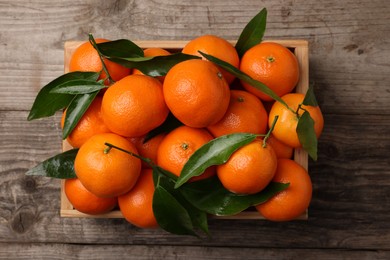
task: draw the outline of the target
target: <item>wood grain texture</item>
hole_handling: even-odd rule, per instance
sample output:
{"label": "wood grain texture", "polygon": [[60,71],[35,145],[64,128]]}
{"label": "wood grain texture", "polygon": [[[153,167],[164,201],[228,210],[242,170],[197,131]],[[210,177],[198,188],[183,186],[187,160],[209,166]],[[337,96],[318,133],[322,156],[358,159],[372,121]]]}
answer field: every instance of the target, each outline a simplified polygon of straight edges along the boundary
{"label": "wood grain texture", "polygon": [[[390,250],[390,225],[388,219],[390,212],[390,101],[390,6],[386,0],[362,1],[310,0],[262,1],[250,0],[234,1],[142,0],[56,1],[4,1],[0,2],[0,143],[2,147],[0,153],[0,258],[5,259],[93,259],[97,257],[116,259],[152,259],[164,257],[168,259],[221,259],[296,258],[343,259],[388,259]],[[63,73],[63,42],[86,40],[88,33],[110,39],[127,38],[133,40],[187,40],[203,34],[216,34],[230,40],[236,39],[244,26],[263,6],[268,8],[267,39],[304,39],[309,41],[310,81],[315,83],[315,91],[325,117],[325,128],[319,143],[319,158],[317,162],[308,161],[314,187],[309,220],[277,223],[260,220],[224,220],[210,219],[211,238],[178,237],[159,230],[141,230],[121,219],[94,219],[60,218],[60,180],[27,176],[24,173],[39,162],[61,151],[60,116],[29,122],[25,119],[36,95],[42,86]]]}
{"label": "wood grain texture", "polygon": [[134,245],[130,246],[122,245],[104,245],[100,246],[86,245],[62,244],[27,244],[21,245],[0,243],[2,249],[0,253],[0,259],[5,259],[9,260],[16,259],[46,259],[50,260],[61,259],[96,259],[98,255],[100,259],[123,259],[124,254],[127,259],[141,260],[152,259],[164,259],[168,260],[185,259],[189,256],[193,259],[207,259],[214,260],[225,259],[246,259],[250,260],[265,259],[310,259],[314,257],[319,260],[340,259],[359,259],[363,260],[380,259],[385,259],[390,257],[390,251],[348,250],[331,250],[309,249],[279,249],[279,250],[255,248],[239,248],[241,249],[223,247],[219,248],[192,246],[179,247],[175,246],[152,246]]}

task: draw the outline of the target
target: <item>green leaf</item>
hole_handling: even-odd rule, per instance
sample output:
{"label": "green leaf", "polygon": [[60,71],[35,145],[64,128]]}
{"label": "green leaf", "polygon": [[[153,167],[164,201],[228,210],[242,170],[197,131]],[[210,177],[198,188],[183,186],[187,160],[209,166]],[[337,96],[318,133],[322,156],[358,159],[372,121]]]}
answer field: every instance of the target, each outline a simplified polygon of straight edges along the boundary
{"label": "green leaf", "polygon": [[99,73],[93,72],[70,72],[59,77],[55,79],[43,87],[39,92],[35,100],[28,116],[28,120],[31,120],[54,115],[57,111],[66,107],[70,104],[74,97],[73,95],[52,93],[51,94],[51,90],[57,86],[76,79],[81,79],[93,81],[97,80],[99,76]]}
{"label": "green leaf", "polygon": [[261,42],[265,32],[266,26],[267,12],[266,8],[263,8],[256,16],[252,18],[250,22],[248,23],[240,35],[240,36],[235,46],[240,58],[242,57],[247,50]]}
{"label": "green leaf", "polygon": [[185,235],[191,235],[196,236],[190,215],[184,207],[178,202],[176,198],[161,185],[158,183],[155,189],[153,200],[153,211],[156,219],[160,227],[169,232],[174,234]]}
{"label": "green leaf", "polygon": [[68,151],[58,154],[44,161],[33,168],[26,172],[26,175],[39,176],[43,176],[47,177],[63,179],[76,178],[76,175],[74,169],[74,162],[78,149],[73,149]]}
{"label": "green leaf", "polygon": [[147,133],[144,139],[144,143],[145,143],[154,137],[162,133],[168,133],[174,129],[182,125],[184,125],[171,113],[169,113],[165,121],[161,125]]}
{"label": "green leaf", "polygon": [[303,105],[314,106],[314,107],[319,105],[317,101],[314,93],[314,89],[313,86],[309,86],[309,87],[305,95],[304,99],[302,103]]}
{"label": "green leaf", "polygon": [[237,214],[248,208],[265,202],[279,192],[287,188],[289,184],[275,182],[271,182],[266,188],[257,194],[247,195],[238,195],[225,189],[217,177],[213,177],[207,179],[185,184],[181,188],[181,192],[186,199],[199,209],[213,215],[222,216],[229,216]]}
{"label": "green leaf", "polygon": [[309,112],[305,111],[300,117],[298,121],[298,124],[296,130],[299,140],[302,145],[303,149],[308,152],[309,156],[315,161],[317,160],[317,139],[314,128],[314,121],[311,117]]}
{"label": "green leaf", "polygon": [[[120,40],[102,43],[97,44],[98,51],[106,58],[125,67],[130,68],[135,68],[139,70],[146,75],[154,77],[159,76],[165,76],[170,69],[176,64],[189,59],[200,59],[200,57],[181,53],[177,53],[166,56],[145,57],[142,49],[134,43],[128,40],[123,39]],[[90,35],[90,41],[94,38]]]}
{"label": "green leaf", "polygon": [[187,201],[180,193],[180,196],[177,196],[178,201],[185,207],[187,211],[190,216],[191,220],[192,223],[195,228],[198,228],[206,234],[209,235],[208,222],[208,216],[206,212],[200,210]]}
{"label": "green leaf", "polygon": [[190,217],[187,211],[167,190],[160,186],[157,186],[155,190],[153,198],[153,208],[154,214],[158,223],[160,227],[169,232],[174,234],[185,235],[191,235],[196,236]]}
{"label": "green leaf", "polygon": [[200,51],[198,52],[208,60],[214,63],[227,71],[235,76],[239,79],[244,81],[261,91],[275,100],[279,102],[288,108],[288,105],[273,91],[264,84],[259,81],[255,80],[248,75],[236,68],[230,64],[211,55],[206,54]]}
{"label": "green leaf", "polygon": [[198,228],[207,234],[209,234],[208,225],[208,217],[206,212],[198,209],[185,198],[178,189],[174,189],[174,184],[170,183],[169,186],[165,186],[167,189],[186,210],[188,214],[190,217],[192,224],[194,228]]}
{"label": "green leaf", "polygon": [[84,94],[76,95],[75,97],[67,108],[66,113],[63,130],[63,134],[61,138],[66,139],[73,130],[92,102],[98,93],[98,91],[96,91],[96,92]]}
{"label": "green leaf", "polygon": [[241,147],[251,142],[256,138],[256,134],[246,133],[235,133],[216,138],[207,143],[194,152],[184,166],[174,188],[178,188],[182,185],[192,177],[201,175],[208,167],[215,165],[219,165],[224,163],[228,160],[232,153]]}
{"label": "green leaf", "polygon": [[[164,188],[166,192],[170,194],[182,208],[186,210],[191,222],[193,227],[192,229],[195,233],[194,228],[198,228],[208,234],[207,214],[201,211],[196,208],[185,199],[179,191],[174,189],[175,181],[177,177],[171,173],[157,166],[153,167],[153,175],[156,188],[159,186]],[[166,207],[160,207],[159,213],[163,222],[162,224],[165,226],[169,225],[176,226],[175,220],[168,220],[172,218],[169,217],[170,212],[165,212],[171,210]],[[162,202],[158,201],[162,198],[156,197],[154,202],[158,204]],[[165,223],[166,221],[170,221],[174,223]],[[162,225],[159,223],[160,227]],[[187,226],[185,229],[189,228]],[[170,232],[172,231],[166,230]]]}
{"label": "green leaf", "polygon": [[137,59],[117,57],[113,57],[107,56],[108,59],[125,67],[130,68],[135,68],[139,70],[146,75],[154,77],[159,76],[165,76],[170,69],[175,65],[183,61],[191,59],[200,59],[200,57],[181,53],[176,53],[170,55],[164,56],[160,56],[150,57],[143,59]]}
{"label": "green leaf", "polygon": [[142,57],[144,57],[144,53],[142,49],[132,41],[125,39],[121,39],[102,43],[98,43],[97,46],[101,54],[102,54],[107,57],[131,58]]}
{"label": "green leaf", "polygon": [[71,94],[75,95],[80,94],[85,94],[95,92],[100,90],[106,87],[103,83],[102,81],[94,81],[82,79],[76,79],[74,80],[68,81],[53,88],[50,92],[52,93],[67,94]]}

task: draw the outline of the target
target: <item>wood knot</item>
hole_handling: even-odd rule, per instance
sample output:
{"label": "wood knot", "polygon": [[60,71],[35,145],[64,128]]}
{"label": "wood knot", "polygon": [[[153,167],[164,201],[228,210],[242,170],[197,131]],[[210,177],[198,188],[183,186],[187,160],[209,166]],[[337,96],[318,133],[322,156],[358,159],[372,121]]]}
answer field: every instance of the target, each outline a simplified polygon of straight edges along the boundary
{"label": "wood knot", "polygon": [[34,178],[30,176],[26,176],[23,180],[23,182],[22,186],[27,193],[32,193],[36,191],[36,182]]}
{"label": "wood knot", "polygon": [[281,10],[281,15],[282,19],[284,19],[288,18],[291,14],[291,9],[288,7],[282,7]]}
{"label": "wood knot", "polygon": [[362,55],[365,51],[364,49],[360,48],[359,47],[357,44],[350,44],[345,46],[342,48],[348,52],[354,51],[357,50],[357,54],[360,55]]}
{"label": "wood knot", "polygon": [[351,44],[344,46],[343,49],[349,52],[350,52],[358,48],[359,46],[356,44]]}
{"label": "wood knot", "polygon": [[15,213],[14,213],[10,222],[10,225],[13,231],[20,234],[26,233],[33,225],[35,221],[35,210],[33,207],[29,206],[22,206],[18,209],[17,209]]}

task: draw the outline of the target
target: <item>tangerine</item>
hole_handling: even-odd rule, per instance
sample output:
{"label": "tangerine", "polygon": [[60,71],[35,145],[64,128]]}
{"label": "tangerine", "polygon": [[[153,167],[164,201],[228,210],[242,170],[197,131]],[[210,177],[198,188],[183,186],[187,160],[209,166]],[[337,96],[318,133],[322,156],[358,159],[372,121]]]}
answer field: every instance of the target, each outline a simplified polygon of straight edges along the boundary
{"label": "tangerine", "polygon": [[[185,164],[193,153],[202,146],[213,139],[212,135],[205,129],[194,128],[187,126],[183,125],[175,129],[166,135],[166,136],[160,144],[157,153],[157,164],[164,169],[169,171],[175,175],[180,176],[182,170]],[[201,175],[192,177],[189,181],[194,181],[207,178],[215,174],[215,167],[210,167]]]}
{"label": "tangerine", "polygon": [[[240,66],[240,70],[254,79],[263,83],[272,90],[279,96],[281,96],[291,92],[299,81],[299,65],[296,56],[287,48],[280,44],[272,42],[263,42],[256,45],[246,51],[241,60]],[[245,81],[241,81],[244,88],[265,101],[270,101],[273,99]]]}
{"label": "tangerine", "polygon": [[[321,134],[323,129],[324,123],[323,115],[319,106],[310,106],[302,105],[304,98],[304,94],[298,93],[290,93],[281,97],[284,102],[288,105],[289,109],[278,101],[273,104],[269,113],[269,125],[270,127],[276,115],[280,116],[279,117],[277,122],[272,133],[277,139],[285,144],[290,147],[297,148],[301,147],[301,144],[299,140],[298,135],[296,131],[298,123],[299,118],[303,113],[304,111],[308,111],[311,117],[314,121],[314,130],[318,139]],[[302,109],[297,108],[301,105],[301,108]]]}
{"label": "tangerine", "polygon": [[264,203],[257,205],[256,208],[266,219],[273,221],[288,221],[296,218],[303,214],[309,206],[312,195],[312,185],[310,177],[306,169],[294,161],[289,159],[278,159],[277,168],[275,175],[272,181],[284,183],[289,183],[288,188],[278,193],[274,196]]}
{"label": "tangerine", "polygon": [[[150,159],[152,163],[156,164],[157,162],[157,151],[160,144],[165,137],[165,133],[161,133],[161,134],[155,136],[145,142],[145,137],[147,136],[129,138],[128,140],[134,144],[140,156]],[[145,168],[150,168],[150,165],[142,161],[142,167]]]}
{"label": "tangerine", "polygon": [[141,169],[141,164],[140,159],[117,149],[111,149],[104,143],[109,143],[117,146],[130,152],[137,154],[137,151],[134,145],[124,138],[118,135],[112,133],[96,134],[86,141],[80,148],[76,156],[74,164],[75,173],[87,190],[99,197],[115,197],[126,193],[133,188],[139,176]]}
{"label": "tangerine", "polygon": [[154,215],[152,206],[153,202],[153,197],[155,188],[153,180],[152,169],[143,169],[137,182],[133,188],[127,193],[118,197],[118,202],[120,210],[123,215],[127,221],[134,225],[138,227],[145,228],[155,228],[159,226]]}
{"label": "tangerine", "polygon": [[272,146],[273,150],[274,150],[277,157],[278,158],[280,158],[291,159],[293,155],[294,149],[291,147],[283,143],[276,138],[271,134],[267,140],[267,144]]}
{"label": "tangerine", "polygon": [[[98,53],[93,46],[89,41],[87,41],[80,45],[73,53],[69,62],[69,72],[78,71],[100,72],[99,79],[105,79],[107,76],[103,69],[102,63]],[[125,67],[121,65],[106,59],[104,59],[104,63],[113,81],[117,81],[130,74],[131,69]],[[100,38],[95,40],[96,43],[100,43],[109,42],[109,40]],[[105,85],[110,85],[112,82],[105,81]]]}
{"label": "tangerine", "polygon": [[[237,51],[231,43],[224,39],[215,35],[204,35],[191,40],[187,43],[182,50],[182,53],[202,57],[202,59],[206,60],[198,51],[214,56],[224,61],[237,68],[239,67],[239,57]],[[219,69],[228,83],[228,84],[232,83],[235,78],[236,77],[223,69]]]}
{"label": "tangerine", "polygon": [[265,188],[270,182],[275,174],[277,163],[277,158],[271,146],[267,145],[263,147],[263,140],[257,139],[252,142],[240,148],[234,152],[226,163],[217,166],[217,175],[223,186],[228,190],[234,193],[241,194],[254,194],[259,192]]}
{"label": "tangerine", "polygon": [[219,70],[210,62],[198,59],[192,59],[178,63],[170,69],[165,78],[163,87],[164,97],[167,105],[175,117],[184,124],[188,126],[200,128],[206,127],[217,122],[222,119],[229,105],[230,94],[229,87]]}
{"label": "tangerine", "polygon": [[133,137],[142,136],[163,123],[168,115],[169,111],[165,103],[163,94],[162,85],[158,80],[148,76],[142,75],[130,75],[117,82],[108,88],[103,97],[102,106],[102,116],[105,123],[109,129],[113,132],[126,137]]}
{"label": "tangerine", "polygon": [[64,191],[69,201],[73,206],[77,210],[83,213],[93,215],[103,214],[108,212],[115,208],[117,204],[117,197],[108,198],[104,198],[98,197],[86,189],[82,184],[78,178],[74,178],[72,179],[66,179],[64,183]]}
{"label": "tangerine", "polygon": [[261,101],[254,95],[246,91],[238,90],[231,90],[229,106],[223,118],[215,124],[208,126],[207,128],[215,138],[227,134],[243,132],[257,134],[265,134],[267,129],[268,121],[268,115]]}

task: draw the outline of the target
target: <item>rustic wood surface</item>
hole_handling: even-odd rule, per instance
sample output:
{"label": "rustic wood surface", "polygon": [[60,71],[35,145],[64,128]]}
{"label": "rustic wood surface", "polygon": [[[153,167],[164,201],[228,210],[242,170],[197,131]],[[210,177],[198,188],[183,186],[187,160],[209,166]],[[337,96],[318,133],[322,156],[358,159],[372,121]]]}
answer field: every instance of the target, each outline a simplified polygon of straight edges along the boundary
{"label": "rustic wood surface", "polygon": [[[387,0],[325,1],[305,0],[268,1],[248,0],[234,1],[230,0],[198,1],[173,0],[153,1],[149,0],[115,1],[10,1],[0,0],[0,165],[0,259],[160,259],[256,259],[263,258],[304,259],[390,259],[390,25],[390,6]],[[309,219],[282,223],[274,223],[262,220],[210,220],[211,237],[198,238],[175,236],[160,230],[144,230],[136,228],[121,219],[93,219],[63,218],[59,217],[60,199],[60,181],[24,175],[27,170],[43,160],[61,151],[60,116],[29,122],[25,119],[39,88],[63,73],[63,43],[68,40],[85,40],[90,31],[96,36],[113,39],[126,38],[133,40],[187,40],[202,34],[215,34],[232,40],[236,39],[247,22],[264,6],[269,11],[266,39],[307,39],[310,47],[310,80],[315,83],[315,90],[325,117],[325,129],[319,143],[319,160],[308,164],[314,187],[313,198],[309,211]]]}

